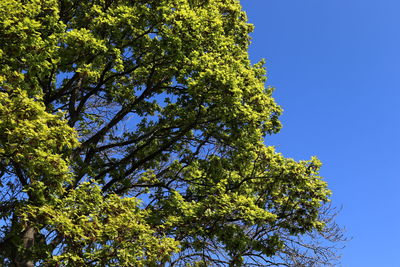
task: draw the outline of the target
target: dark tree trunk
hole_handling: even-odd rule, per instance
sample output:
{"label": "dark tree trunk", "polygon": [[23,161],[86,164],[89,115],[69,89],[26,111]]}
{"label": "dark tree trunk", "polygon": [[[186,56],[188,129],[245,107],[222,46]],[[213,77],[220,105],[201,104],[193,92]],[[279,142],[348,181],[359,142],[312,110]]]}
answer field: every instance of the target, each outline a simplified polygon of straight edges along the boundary
{"label": "dark tree trunk", "polygon": [[16,267],[34,267],[34,263],[31,258],[31,249],[33,248],[35,240],[36,231],[34,227],[28,226],[23,233],[22,237],[22,245],[23,249],[19,251],[15,250],[16,254],[14,259],[14,263]]}

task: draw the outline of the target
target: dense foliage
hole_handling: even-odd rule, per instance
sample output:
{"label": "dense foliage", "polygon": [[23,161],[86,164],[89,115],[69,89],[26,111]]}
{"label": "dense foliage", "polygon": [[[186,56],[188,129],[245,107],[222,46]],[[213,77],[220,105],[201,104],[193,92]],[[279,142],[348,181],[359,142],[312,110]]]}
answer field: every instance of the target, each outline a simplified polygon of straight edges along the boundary
{"label": "dense foliage", "polygon": [[272,97],[272,89],[265,87],[265,71],[262,62],[252,65],[248,56],[249,33],[253,30],[237,0],[1,0],[0,8],[0,265],[27,266],[229,266],[283,264],[294,266],[311,266],[328,263],[333,255],[329,249],[315,244],[314,234],[327,237],[331,241],[338,237],[322,215],[330,193],[318,173],[321,164],[316,158],[299,162],[286,158],[263,144],[265,136],[278,132],[281,126],[278,120],[281,110]]}

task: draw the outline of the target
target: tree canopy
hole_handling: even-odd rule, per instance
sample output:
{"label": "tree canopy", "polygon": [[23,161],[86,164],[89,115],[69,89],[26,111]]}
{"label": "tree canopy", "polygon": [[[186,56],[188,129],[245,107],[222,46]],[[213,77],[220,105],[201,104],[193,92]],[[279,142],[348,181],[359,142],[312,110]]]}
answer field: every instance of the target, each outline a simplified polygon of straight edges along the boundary
{"label": "tree canopy", "polygon": [[319,174],[320,162],[315,157],[305,161],[297,161],[283,156],[264,144],[264,139],[280,130],[279,116],[282,110],[274,101],[271,88],[265,86],[266,79],[263,61],[253,65],[249,59],[248,48],[252,27],[237,0],[1,0],[0,8],[0,264],[18,266],[264,266],[272,265],[311,266],[330,263],[335,253],[328,247],[315,242],[322,236],[327,242],[337,240],[338,234],[324,211],[330,192]]}

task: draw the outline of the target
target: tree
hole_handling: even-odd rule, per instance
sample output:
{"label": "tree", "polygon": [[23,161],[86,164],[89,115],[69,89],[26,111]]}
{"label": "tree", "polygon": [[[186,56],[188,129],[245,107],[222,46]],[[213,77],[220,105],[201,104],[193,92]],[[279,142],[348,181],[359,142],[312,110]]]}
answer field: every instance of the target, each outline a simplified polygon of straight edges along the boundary
{"label": "tree", "polygon": [[0,9],[0,264],[16,266],[235,266],[265,266],[269,265],[312,266],[331,263],[335,253],[329,246],[314,243],[322,238],[328,241],[341,240],[337,226],[328,223],[333,217],[323,211],[331,193],[318,173],[321,164],[317,158],[298,162],[283,156],[264,144],[264,138],[279,131],[281,110],[272,97],[272,88],[265,87],[265,70],[262,62],[252,65],[248,57],[249,33],[253,30],[237,0],[85,0],[1,0]]}

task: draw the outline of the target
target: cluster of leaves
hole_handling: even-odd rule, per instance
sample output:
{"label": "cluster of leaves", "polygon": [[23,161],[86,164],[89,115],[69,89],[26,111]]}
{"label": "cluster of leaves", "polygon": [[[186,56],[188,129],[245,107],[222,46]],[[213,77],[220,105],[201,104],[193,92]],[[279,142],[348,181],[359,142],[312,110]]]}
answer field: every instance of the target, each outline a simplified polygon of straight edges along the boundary
{"label": "cluster of leaves", "polygon": [[[237,0],[138,0],[3,0],[0,5],[0,207],[2,230],[0,234],[0,262],[18,266],[53,265],[74,266],[193,266],[295,264],[327,264],[332,260],[325,251],[294,240],[310,233],[325,234],[327,220],[321,217],[321,210],[330,193],[325,182],[317,175],[321,164],[316,158],[299,162],[285,158],[263,143],[265,136],[279,132],[281,108],[274,101],[271,88],[265,88],[265,70],[262,62],[252,65],[248,56],[249,34],[253,29]],[[298,247],[312,250],[312,257],[298,252]],[[335,241],[338,234],[327,240]]]}
{"label": "cluster of leaves", "polygon": [[61,252],[49,258],[41,258],[42,265],[49,266],[60,264],[64,266],[82,266],[88,263],[98,266],[158,266],[167,260],[172,253],[178,250],[177,242],[173,239],[155,235],[155,231],[144,221],[149,212],[138,208],[138,201],[134,198],[121,198],[116,195],[103,196],[101,190],[97,185],[87,182],[70,192],[63,198],[55,199],[54,203],[37,206],[24,206],[23,220],[29,222],[39,217],[45,218],[40,227],[48,233],[57,233],[57,235],[50,235],[46,238],[51,241],[48,247],[52,250],[57,250]]}
{"label": "cluster of leaves", "polygon": [[65,153],[78,145],[76,132],[62,119],[63,114],[53,115],[45,111],[45,107],[42,102],[28,97],[26,92],[18,89],[0,93],[0,153],[4,170],[7,165],[14,165],[23,170],[21,182],[26,185],[40,182],[46,184],[53,190],[58,187],[61,188],[63,182],[70,180],[69,163],[65,156]]}

